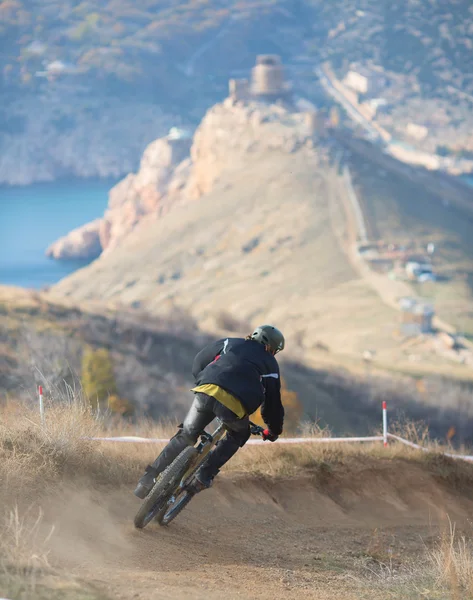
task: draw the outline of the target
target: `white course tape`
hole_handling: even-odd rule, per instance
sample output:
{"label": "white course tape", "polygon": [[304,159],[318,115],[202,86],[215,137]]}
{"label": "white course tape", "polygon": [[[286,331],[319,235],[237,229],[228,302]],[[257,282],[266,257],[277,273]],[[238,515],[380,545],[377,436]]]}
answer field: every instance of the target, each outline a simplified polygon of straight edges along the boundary
{"label": "white course tape", "polygon": [[[322,438],[279,438],[277,443],[291,444],[302,443],[323,443],[358,442],[366,442],[383,441],[383,436],[373,436],[369,437],[356,437]],[[99,441],[114,442],[145,443],[168,443],[170,439],[152,438],[147,438],[132,436],[123,436],[121,437],[88,437],[83,439]],[[265,442],[261,439],[250,439],[246,444],[264,444]],[[271,444],[265,444],[269,446]]]}
{"label": "white course tape", "polygon": [[[388,434],[388,437],[410,447],[420,450],[424,452],[432,452],[433,450],[419,445],[404,439],[400,437],[393,434]],[[473,462],[473,456],[469,455],[465,455],[455,454],[444,452],[439,452],[443,455],[451,458],[464,460],[466,461]]]}
{"label": "white course tape", "polygon": [[[365,442],[382,441],[384,437],[380,436],[373,436],[369,437],[359,437],[325,438],[278,438],[277,444],[283,443],[287,444],[308,443],[329,443],[352,442]],[[250,439],[246,444],[264,444],[265,442],[261,439]]]}
{"label": "white course tape", "polygon": [[[383,436],[369,436],[365,437],[346,437],[324,438],[278,438],[277,444],[324,443],[345,443],[368,442],[377,442],[385,440]],[[122,436],[118,437],[86,437],[82,439],[105,442],[147,443],[160,444],[165,444],[170,441],[166,438],[147,438],[135,436]],[[415,449],[425,452],[432,452],[432,449],[421,446],[393,434],[388,433],[386,437]],[[469,455],[464,455],[441,452],[443,455],[451,458],[464,460],[469,462],[473,462],[473,456]],[[267,444],[261,439],[250,439],[246,444],[259,445],[264,444],[270,448],[273,444]]]}
{"label": "white course tape", "polygon": [[81,439],[84,439],[97,441],[116,442],[144,443],[168,443],[170,439],[152,438],[146,438],[134,436],[123,436],[119,437],[85,437]]}

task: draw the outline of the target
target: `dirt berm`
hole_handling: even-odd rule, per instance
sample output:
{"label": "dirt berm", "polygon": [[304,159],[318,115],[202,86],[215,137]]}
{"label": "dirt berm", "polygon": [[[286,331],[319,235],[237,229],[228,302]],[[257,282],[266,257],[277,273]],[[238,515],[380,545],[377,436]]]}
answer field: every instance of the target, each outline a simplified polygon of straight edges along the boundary
{"label": "dirt berm", "polygon": [[[219,598],[290,599],[418,598],[427,596],[405,595],[407,589],[372,576],[379,568],[380,578],[385,564],[395,573],[410,568],[414,584],[416,569],[423,568],[424,557],[450,519],[461,530],[473,512],[473,467],[436,456],[414,459],[407,457],[378,458],[360,455],[337,464],[322,462],[313,472],[287,478],[231,473],[221,475],[212,489],[201,493],[170,527],[162,528],[153,524],[141,531],[133,529],[133,517],[139,502],[131,493],[132,486],[107,487],[82,484],[78,481],[62,483],[62,490],[44,494],[40,502],[44,511],[43,524],[47,528],[54,524],[49,560],[59,571],[91,587],[90,596],[58,596],[63,598],[166,599],[215,599]],[[57,575],[48,579],[60,584]],[[449,598],[432,594],[429,598]]]}

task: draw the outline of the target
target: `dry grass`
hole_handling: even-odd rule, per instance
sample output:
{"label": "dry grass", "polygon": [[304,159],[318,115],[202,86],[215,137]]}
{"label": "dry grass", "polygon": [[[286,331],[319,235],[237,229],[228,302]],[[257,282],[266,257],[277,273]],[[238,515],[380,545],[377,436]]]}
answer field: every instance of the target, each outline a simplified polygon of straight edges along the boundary
{"label": "dry grass", "polygon": [[38,578],[45,570],[49,569],[47,545],[53,530],[45,538],[42,534],[41,529],[42,514],[40,510],[36,518],[31,519],[31,515],[20,516],[18,508],[16,506],[5,516],[5,520],[1,528],[0,547],[0,579],[2,586],[7,588],[11,596],[24,597],[35,593]]}
{"label": "dry grass", "polygon": [[31,515],[20,516],[17,505],[6,516],[1,528],[2,534],[0,540],[0,570],[3,574],[3,579],[9,581],[10,586],[17,585],[23,586],[26,579],[28,587],[34,590],[36,584],[37,576],[45,569],[49,568],[47,546],[49,539],[49,535],[42,539],[40,534],[42,514],[40,510],[36,518],[30,519]]}
{"label": "dry grass", "polygon": [[53,527],[44,539],[41,533],[42,512],[40,509],[35,517],[28,513],[22,516],[20,514],[17,505],[6,515],[3,529],[3,533],[0,543],[0,553],[3,559],[18,566],[25,570],[32,571],[49,567],[47,555],[47,544],[54,530]]}
{"label": "dry grass", "polygon": [[[48,539],[52,532],[41,525],[41,513],[27,509],[34,502],[37,507],[42,494],[68,481],[107,486],[133,485],[146,463],[155,457],[161,446],[154,444],[119,444],[93,441],[83,438],[115,434],[167,438],[176,429],[173,423],[158,424],[148,421],[135,424],[93,414],[79,396],[71,393],[62,404],[52,401],[47,405],[45,423],[42,427],[37,411],[15,402],[4,405],[0,415],[0,499],[6,499],[7,510],[0,528],[0,581],[12,598],[46,597],[41,581],[45,573],[49,573],[48,556]],[[473,467],[465,462],[442,457],[434,444],[431,453],[416,451],[399,444],[392,444],[386,450],[381,443],[354,444],[320,443],[301,445],[276,444],[246,447],[234,457],[224,470],[238,475],[262,478],[313,477],[321,488],[346,476],[356,479],[358,474],[397,465],[402,470],[409,461],[421,466],[450,489],[460,486],[473,486]],[[429,598],[433,600],[455,600],[473,598],[473,542],[466,536],[457,536],[454,525],[433,547],[425,548],[424,556],[415,562],[391,550],[389,543],[374,536],[363,555],[346,565],[347,572],[360,588],[360,599],[367,590],[384,590],[387,598]],[[426,442],[425,431],[414,425],[408,424],[397,433]],[[303,429],[304,437],[330,437],[330,432],[307,424]],[[92,593],[83,598],[96,598]]]}
{"label": "dry grass", "polygon": [[74,478],[85,477],[93,481],[101,481],[105,483],[130,481],[130,475],[139,473],[139,461],[130,457],[123,448],[106,448],[101,444],[86,438],[105,434],[103,420],[93,415],[84,402],[78,401],[59,405],[46,409],[45,424],[41,426],[39,415],[24,405],[9,404],[3,412],[0,424],[0,493],[29,495],[65,478]]}
{"label": "dry grass", "polygon": [[[145,418],[135,423],[105,414],[95,415],[80,395],[71,391],[65,402],[52,398],[46,404],[45,421],[43,426],[37,410],[17,402],[10,402],[0,407],[0,492],[32,492],[52,483],[71,478],[83,478],[104,484],[130,484],[136,479],[145,464],[156,456],[162,446],[158,444],[100,442],[89,439],[93,437],[132,436],[166,439],[176,432],[176,424],[171,421],[157,422]],[[443,457],[440,452],[446,448],[428,440],[428,431],[419,424],[409,422],[402,425],[396,424],[396,434],[431,448],[431,453],[423,453],[399,444],[391,444],[387,449],[379,442],[358,444],[336,443],[290,444],[265,444],[261,446],[247,446],[227,464],[225,471],[276,477],[313,473],[326,473],[338,467],[344,467],[352,463],[361,464],[370,460],[403,460],[426,463],[440,475],[472,478],[470,464]],[[309,423],[302,426],[302,436],[316,438],[331,437],[331,431]]]}
{"label": "dry grass", "polygon": [[462,600],[473,598],[473,538],[462,535],[457,533],[455,524],[449,521],[449,530],[443,533],[440,541],[432,550],[428,551],[428,556],[431,564],[437,576],[437,581],[440,586],[448,587],[451,591],[453,600]]}
{"label": "dry grass", "polygon": [[369,591],[372,597],[378,597],[377,592],[386,599],[439,600],[473,600],[473,538],[457,534],[455,525],[450,522],[450,527],[430,549],[426,544],[416,558],[403,556],[402,552],[397,551],[384,539],[380,539],[379,532],[374,532],[373,541],[360,558],[354,561],[348,577],[360,587],[360,598],[366,598],[363,594]]}

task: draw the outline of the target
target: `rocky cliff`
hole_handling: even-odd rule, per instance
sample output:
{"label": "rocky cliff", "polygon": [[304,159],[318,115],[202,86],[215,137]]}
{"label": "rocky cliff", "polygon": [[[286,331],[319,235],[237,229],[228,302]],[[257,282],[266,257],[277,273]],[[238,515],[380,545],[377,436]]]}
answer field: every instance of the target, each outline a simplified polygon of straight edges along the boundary
{"label": "rocky cliff", "polygon": [[101,252],[108,253],[118,246],[135,228],[151,219],[159,219],[175,205],[195,200],[212,191],[215,183],[222,173],[240,168],[243,162],[252,154],[265,150],[277,150],[290,153],[305,144],[311,145],[311,132],[306,121],[306,114],[293,107],[252,102],[244,103],[227,98],[222,104],[217,104],[208,111],[192,139],[184,132],[177,130],[170,135],[156,140],[147,147],[143,155],[138,172],[127,176],[110,191],[108,207],[104,217],[75,230],[50,246],[47,251],[48,256],[59,259],[96,258]]}
{"label": "rocky cliff", "polygon": [[61,238],[47,249],[46,254],[54,258],[67,260],[81,258],[93,259],[100,255],[102,251],[112,251],[140,223],[150,218],[156,218],[163,214],[178,197],[187,180],[190,163],[188,158],[190,147],[190,140],[186,138],[173,139],[168,136],[154,141],[146,149],[141,160],[140,168],[136,174],[131,173],[110,190],[108,207],[103,217],[81,227]]}
{"label": "rocky cliff", "polygon": [[212,191],[215,183],[222,173],[239,169],[248,157],[267,150],[277,150],[290,154],[305,144],[312,145],[312,133],[308,125],[306,112],[299,112],[296,107],[279,104],[266,104],[255,102],[246,103],[227,98],[222,104],[218,104],[209,110],[196,132],[191,150],[192,167],[188,184],[185,190],[186,198],[198,198]]}

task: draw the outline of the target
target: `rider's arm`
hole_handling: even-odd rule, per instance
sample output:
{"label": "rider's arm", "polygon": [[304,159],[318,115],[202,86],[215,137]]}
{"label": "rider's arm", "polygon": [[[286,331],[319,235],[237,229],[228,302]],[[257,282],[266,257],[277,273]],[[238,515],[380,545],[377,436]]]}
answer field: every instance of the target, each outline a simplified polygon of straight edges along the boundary
{"label": "rider's arm", "polygon": [[281,382],[278,368],[277,373],[277,378],[271,376],[264,378],[264,383],[266,392],[264,401],[261,407],[261,415],[271,432],[276,435],[280,435],[283,429],[284,413],[284,408],[281,399]]}
{"label": "rider's arm", "polygon": [[217,356],[222,352],[224,345],[225,340],[222,339],[210,344],[206,346],[198,353],[194,359],[192,371],[195,381],[199,375],[207,365],[214,361]]}

